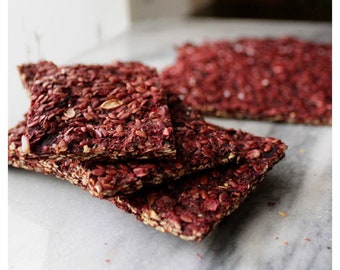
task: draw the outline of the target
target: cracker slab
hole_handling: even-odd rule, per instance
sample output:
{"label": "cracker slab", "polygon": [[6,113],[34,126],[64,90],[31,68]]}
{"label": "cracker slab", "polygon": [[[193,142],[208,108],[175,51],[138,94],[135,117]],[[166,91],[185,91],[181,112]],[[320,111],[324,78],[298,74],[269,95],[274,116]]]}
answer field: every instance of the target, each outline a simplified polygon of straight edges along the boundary
{"label": "cracker slab", "polygon": [[85,161],[80,158],[74,159],[62,157],[48,158],[32,154],[25,154],[22,150],[22,137],[25,133],[26,122],[22,121],[14,128],[9,131],[9,164],[16,167],[54,175],[67,180],[88,190],[93,196],[101,198],[112,196],[118,193],[125,194],[133,193],[147,185],[154,185],[166,181],[173,181],[186,174],[238,160],[239,152],[237,144],[234,140],[237,136],[237,132],[233,129],[223,129],[205,122],[201,115],[184,106],[175,96],[169,96],[169,108],[173,123],[177,154],[176,159],[167,161],[161,160],[130,160],[121,162],[104,159],[95,159]]}
{"label": "cracker slab", "polygon": [[156,70],[137,62],[116,62],[109,65],[76,65],[59,67],[47,61],[34,64],[26,64],[18,67],[22,83],[26,86],[31,98],[31,103],[27,118],[26,140],[29,145],[26,150],[37,155],[49,157],[58,156],[81,157],[82,159],[102,156],[113,159],[166,157],[175,158],[175,146],[172,125],[167,105],[167,101]]}
{"label": "cracker slab", "polygon": [[267,138],[257,137],[250,134],[238,131],[238,141],[244,151],[242,157],[238,163],[233,163],[208,170],[202,171],[192,174],[183,177],[178,181],[144,190],[129,196],[115,196],[108,199],[124,211],[136,215],[137,219],[151,226],[160,231],[173,234],[185,240],[191,240],[200,241],[209,234],[218,223],[224,218],[236,210],[245,199],[263,180],[267,172],[271,170],[274,165],[284,157],[287,146],[279,140],[272,138]]}
{"label": "cracker slab", "polygon": [[[107,199],[126,212],[135,214],[137,219],[163,232],[174,234],[185,240],[200,241],[209,234],[220,221],[237,209],[244,200],[263,180],[268,171],[285,156],[286,145],[281,141],[274,138],[264,138],[240,131],[236,131],[233,137],[242,153],[238,162],[230,162],[226,165],[201,171],[181,177],[180,179],[156,186],[146,188],[133,194],[127,195],[118,194]],[[70,166],[72,159],[66,158],[60,160],[45,158],[31,158],[26,154],[22,155],[20,136],[25,129],[24,125],[11,130],[9,137],[9,164],[13,166],[56,176],[67,180],[76,185],[82,186],[84,189],[88,188],[86,181],[78,176],[83,176],[86,180],[89,169],[85,166]]]}
{"label": "cracker slab", "polygon": [[197,45],[188,43],[177,48],[177,59],[175,63],[163,70],[161,75],[163,84],[166,89],[180,96],[185,103],[199,110],[205,114],[220,117],[243,119],[265,120],[278,122],[312,124],[317,125],[331,125],[332,121],[332,44],[320,44],[287,37],[275,39],[265,39],[247,38],[230,41],[226,40],[205,42]]}

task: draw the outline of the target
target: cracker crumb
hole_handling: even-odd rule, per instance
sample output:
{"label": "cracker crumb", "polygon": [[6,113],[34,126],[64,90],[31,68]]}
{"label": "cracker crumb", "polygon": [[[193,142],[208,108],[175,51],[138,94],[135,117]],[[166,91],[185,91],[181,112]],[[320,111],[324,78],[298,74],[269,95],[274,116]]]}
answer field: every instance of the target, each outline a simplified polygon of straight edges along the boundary
{"label": "cracker crumb", "polygon": [[203,255],[199,253],[196,254],[199,259],[202,259],[203,257]]}
{"label": "cracker crumb", "polygon": [[278,214],[283,217],[288,217],[288,214],[286,212],[282,211],[278,211]]}

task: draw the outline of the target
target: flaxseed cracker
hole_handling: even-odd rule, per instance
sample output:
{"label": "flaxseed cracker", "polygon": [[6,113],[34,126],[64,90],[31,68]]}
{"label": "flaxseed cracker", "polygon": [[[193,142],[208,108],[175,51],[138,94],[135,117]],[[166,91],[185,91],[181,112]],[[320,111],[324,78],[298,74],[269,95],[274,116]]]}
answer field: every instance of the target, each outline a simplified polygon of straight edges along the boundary
{"label": "flaxseed cracker", "polygon": [[129,160],[122,162],[107,160],[93,159],[85,161],[80,158],[75,159],[62,157],[47,158],[32,154],[25,154],[26,141],[22,139],[25,133],[26,122],[22,121],[14,128],[9,131],[9,164],[19,168],[37,171],[48,174],[53,174],[60,178],[65,179],[88,190],[94,196],[101,198],[115,195],[116,193],[127,194],[132,193],[148,185],[154,185],[162,182],[175,180],[186,174],[228,163],[238,159],[239,151],[235,140],[237,132],[232,129],[226,130],[210,124],[206,123],[201,115],[182,104],[176,96],[169,96],[168,102],[174,130],[177,155],[175,160]]}
{"label": "flaxseed cracker", "polygon": [[290,37],[269,39],[254,38],[245,38],[232,41],[225,40],[205,42],[197,45],[187,43],[177,48],[177,59],[174,64],[164,69],[161,75],[163,84],[166,89],[180,96],[186,104],[208,115],[230,118],[265,120],[280,122],[312,124],[317,125],[331,125],[332,119],[332,45],[300,40]]}
{"label": "flaxseed cracker", "polygon": [[[117,194],[106,198],[122,209],[129,213],[133,213],[139,220],[163,232],[171,233],[185,240],[192,240],[199,241],[206,237],[221,220],[236,210],[248,195],[252,191],[260,184],[269,170],[285,156],[286,145],[281,141],[274,138],[264,138],[240,131],[234,131],[233,137],[237,146],[242,153],[238,162],[231,162],[225,165],[201,171],[184,176],[175,181],[170,181],[157,186],[149,187],[130,195]],[[25,129],[25,121],[21,121],[17,127],[10,130],[9,135],[9,165],[47,174],[52,174],[58,177],[66,179],[72,183],[87,189],[88,185],[87,173],[89,169],[84,166],[72,166],[72,159],[66,157],[61,159],[39,157],[35,157],[30,154],[24,154],[21,150],[22,144],[21,139]],[[165,174],[166,170],[160,165],[159,169]],[[108,170],[104,170],[106,174],[111,174]],[[174,168],[173,164],[167,168]]]}
{"label": "flaxseed cracker", "polygon": [[104,156],[112,159],[170,157],[175,157],[175,147],[172,124],[168,110],[167,101],[156,70],[137,62],[117,62],[107,65],[78,65],[58,67],[51,62],[41,62],[36,64],[28,64],[18,67],[24,86],[28,87],[31,103],[27,118],[26,140],[28,144],[27,150],[34,154],[48,157],[59,156],[80,157],[84,159],[96,156]]}
{"label": "flaxseed cracker", "polygon": [[239,131],[237,133],[238,145],[242,148],[243,152],[241,159],[238,163],[230,163],[226,165],[187,175],[177,181],[143,190],[130,196],[118,195],[108,199],[124,211],[136,215],[137,219],[163,232],[173,234],[185,240],[192,240],[199,241],[206,237],[220,221],[237,209],[245,199],[263,180],[267,172],[278,162],[285,156],[285,151],[287,147],[282,141],[272,138],[257,137],[245,132]]}

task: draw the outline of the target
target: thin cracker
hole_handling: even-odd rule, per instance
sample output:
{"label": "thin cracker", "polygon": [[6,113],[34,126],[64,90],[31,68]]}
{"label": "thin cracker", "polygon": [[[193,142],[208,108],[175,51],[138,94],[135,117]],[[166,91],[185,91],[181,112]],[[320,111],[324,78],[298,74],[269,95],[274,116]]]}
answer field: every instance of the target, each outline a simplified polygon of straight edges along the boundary
{"label": "thin cracker", "polygon": [[24,85],[28,88],[31,99],[31,103],[27,118],[27,126],[26,135],[31,153],[50,157],[57,156],[82,157],[82,159],[103,156],[113,159],[138,158],[175,157],[175,148],[173,130],[167,105],[167,101],[156,70],[137,62],[116,62],[109,65],[76,65],[59,67],[50,62],[39,62],[41,63],[23,65],[18,68]]}
{"label": "thin cracker", "polygon": [[234,141],[237,133],[234,129],[230,129],[226,130],[210,124],[206,123],[202,116],[189,108],[186,108],[174,95],[169,98],[169,107],[172,118],[174,129],[177,154],[176,159],[167,161],[161,160],[129,160],[124,162],[120,162],[107,160],[93,160],[84,161],[81,159],[75,159],[59,157],[55,158],[46,158],[32,154],[25,154],[22,150],[23,147],[21,139],[25,130],[25,121],[23,121],[16,127],[9,131],[9,163],[15,167],[33,170],[38,170],[44,173],[53,174],[60,178],[64,178],[74,184],[80,185],[94,196],[102,198],[115,195],[117,193],[125,194],[132,193],[140,189],[146,185],[152,185],[159,184],[165,181],[170,181],[175,180],[186,174],[227,163],[231,161],[237,160],[239,153],[237,145]]}
{"label": "thin cracker", "polygon": [[[184,176],[175,182],[171,181],[166,184],[155,186],[130,195],[123,195],[119,194],[106,198],[125,211],[136,215],[137,219],[163,232],[171,233],[185,240],[191,240],[200,241],[209,234],[220,221],[237,209],[248,195],[252,191],[260,184],[269,170],[284,157],[287,146],[281,141],[274,138],[267,138],[259,137],[238,130],[233,137],[242,151],[241,158],[237,163],[233,162],[225,165]],[[9,138],[9,163],[14,166],[49,174],[53,174],[69,180],[78,179],[71,174],[82,175],[85,171],[76,172],[81,167],[76,167],[72,170],[61,167],[57,164],[55,159],[29,158],[27,154],[23,156],[20,152],[20,127],[11,131]],[[85,187],[79,179],[72,183]],[[25,128],[21,127],[21,134]],[[65,162],[71,162],[67,158]]]}
{"label": "thin cracker", "polygon": [[233,163],[182,177],[179,181],[155,187],[127,196],[119,195],[108,199],[124,211],[136,215],[137,219],[151,226],[160,231],[173,234],[185,240],[191,240],[200,241],[209,234],[220,221],[237,209],[244,200],[263,180],[267,172],[278,162],[284,157],[287,146],[279,140],[272,138],[267,138],[257,137],[250,134],[238,131],[238,143],[243,149],[243,155],[238,163]]}
{"label": "thin cracker", "polygon": [[278,122],[299,123],[319,125],[331,125],[332,119],[332,45],[300,40],[291,37],[271,39],[247,38],[235,40],[226,40],[205,42],[197,45],[188,43],[177,48],[177,59],[174,64],[164,69],[161,75],[163,84],[166,89],[180,96],[185,103],[206,114],[221,117],[243,119],[267,120]]}

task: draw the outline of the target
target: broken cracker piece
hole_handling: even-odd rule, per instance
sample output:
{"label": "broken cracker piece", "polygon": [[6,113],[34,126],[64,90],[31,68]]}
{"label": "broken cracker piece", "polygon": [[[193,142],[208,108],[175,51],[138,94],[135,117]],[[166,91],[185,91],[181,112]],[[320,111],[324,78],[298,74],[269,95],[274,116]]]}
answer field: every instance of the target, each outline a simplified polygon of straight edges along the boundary
{"label": "broken cracker piece", "polygon": [[21,142],[25,129],[25,120],[9,131],[9,164],[15,167],[42,172],[48,174],[53,174],[60,178],[65,179],[88,190],[94,196],[101,198],[112,196],[117,193],[126,194],[133,193],[147,185],[153,185],[168,181],[176,180],[185,174],[227,163],[238,159],[239,153],[237,143],[233,141],[239,137],[234,129],[223,129],[205,122],[201,115],[182,104],[176,96],[169,96],[169,108],[173,123],[177,155],[175,160],[131,160],[120,162],[109,160],[89,160],[85,161],[80,158],[74,159],[62,157],[48,158],[30,154],[25,151]]}
{"label": "broken cracker piece", "polygon": [[[230,163],[226,165],[184,176],[177,181],[143,190],[134,194],[126,196],[122,195],[115,196],[107,199],[109,200],[125,211],[136,215],[137,219],[163,232],[171,233],[185,240],[192,240],[199,241],[206,237],[221,220],[236,210],[248,195],[252,191],[260,184],[269,170],[284,157],[287,146],[282,141],[272,138],[267,138],[257,137],[245,132],[237,131],[237,141],[243,152],[242,156],[238,163]],[[260,154],[255,156],[251,153],[258,150]]]}
{"label": "broken cracker piece", "polygon": [[[241,131],[237,131],[234,137],[243,152],[238,163],[233,162],[225,165],[184,176],[176,181],[152,187],[130,195],[117,195],[106,198],[127,212],[132,213],[141,221],[163,232],[171,233],[185,240],[191,240],[200,241],[209,234],[220,221],[237,209],[248,195],[252,191],[260,184],[269,170],[284,157],[287,146],[278,139],[257,137]],[[21,156],[18,140],[13,138],[18,135],[26,129],[22,126],[16,129],[10,134],[9,155],[9,163],[15,166],[49,174],[54,174],[69,180],[75,184],[86,188],[86,183],[76,178],[80,175],[85,175],[84,171],[76,171],[81,167],[75,167],[71,169],[60,167],[56,159],[43,158],[29,159],[29,155]],[[72,159],[64,158],[62,162],[68,162],[72,162]]]}
{"label": "broken cracker piece", "polygon": [[[241,131],[237,131],[234,137],[237,144],[243,152],[238,163],[230,163],[226,165],[184,176],[176,181],[171,181],[167,184],[151,187],[130,195],[117,195],[106,198],[125,211],[136,215],[137,219],[163,232],[171,233],[185,240],[192,240],[199,241],[206,237],[221,220],[238,208],[251,191],[255,189],[264,178],[266,173],[278,162],[284,157],[287,146],[278,139],[257,137]],[[85,171],[76,171],[83,168],[77,166],[72,169],[60,167],[56,159],[43,158],[29,159],[27,155],[22,156],[20,152],[19,139],[13,138],[25,130],[24,126],[16,128],[10,135],[9,154],[9,163],[15,166],[49,174],[54,174],[60,177],[67,179],[75,184],[86,188],[86,183],[76,177],[80,175],[87,175]],[[73,160],[65,158],[61,160],[65,164]]]}
{"label": "broken cracker piece", "polygon": [[30,108],[27,117],[27,126],[25,135],[28,139],[31,153],[42,156],[49,157],[65,156],[86,158],[99,157],[107,157],[114,159],[136,158],[140,159],[160,157],[175,158],[175,147],[172,124],[168,110],[167,101],[156,70],[137,62],[117,62],[107,65],[78,65],[58,67],[51,62],[44,61],[36,64],[27,64],[18,67],[23,84],[27,87],[31,98]]}
{"label": "broken cracker piece", "polygon": [[321,44],[287,37],[274,39],[245,38],[232,41],[227,40],[206,42],[196,45],[188,43],[177,48],[177,59],[175,63],[162,71],[162,83],[166,89],[180,96],[185,103],[206,114],[221,117],[243,119],[267,120],[276,122],[299,123],[319,125],[331,125],[332,121],[332,44]]}

